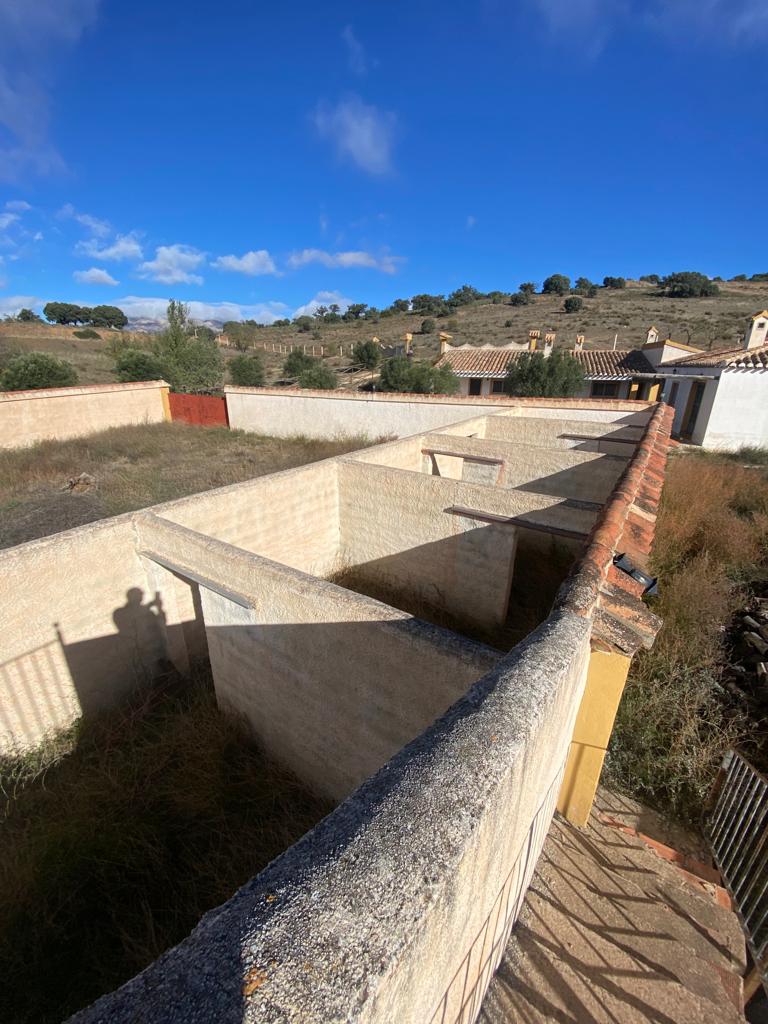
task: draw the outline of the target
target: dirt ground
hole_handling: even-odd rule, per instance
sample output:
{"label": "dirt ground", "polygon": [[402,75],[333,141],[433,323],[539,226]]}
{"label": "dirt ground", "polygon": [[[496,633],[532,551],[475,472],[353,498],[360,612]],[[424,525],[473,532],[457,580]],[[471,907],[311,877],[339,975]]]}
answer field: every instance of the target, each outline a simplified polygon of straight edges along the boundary
{"label": "dirt ground", "polygon": [[[222,428],[196,427],[177,422],[110,429],[78,440],[44,442],[31,448],[0,451],[0,547],[7,547],[118,514],[322,459],[371,444],[365,438],[346,438],[342,440],[278,439]],[[84,474],[89,478],[71,488],[69,483]]]}

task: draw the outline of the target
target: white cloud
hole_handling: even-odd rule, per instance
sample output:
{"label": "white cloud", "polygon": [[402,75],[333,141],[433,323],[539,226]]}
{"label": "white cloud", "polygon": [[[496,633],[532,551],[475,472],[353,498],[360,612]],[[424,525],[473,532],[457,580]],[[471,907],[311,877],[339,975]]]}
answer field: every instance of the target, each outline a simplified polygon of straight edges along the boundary
{"label": "white cloud", "polygon": [[319,291],[310,301],[299,307],[294,310],[293,316],[296,317],[304,315],[313,315],[319,306],[329,306],[332,304],[338,304],[342,313],[346,310],[353,300],[345,297],[337,291]]}
{"label": "white cloud", "polygon": [[270,274],[276,273],[276,267],[268,251],[263,249],[255,251],[249,251],[238,257],[234,255],[221,256],[214,260],[211,265],[216,269],[240,273],[250,276]]}
{"label": "white cloud", "polygon": [[[226,301],[210,303],[193,300],[189,302],[190,316],[196,320],[218,320],[222,321],[244,319],[251,319],[268,324],[287,315],[289,309],[284,303],[273,301],[254,304],[244,304]],[[115,304],[124,311],[129,318],[144,318],[161,320],[165,319],[168,302],[168,298],[152,297],[127,296],[119,300],[115,300]]]}
{"label": "white cloud", "polygon": [[397,120],[395,114],[379,110],[374,106],[366,104],[357,96],[352,96],[332,106],[321,104],[312,118],[319,134],[333,143],[341,157],[349,159],[370,174],[383,175],[392,171],[392,153]]}
{"label": "white cloud", "polygon": [[93,267],[85,271],[75,271],[73,274],[74,279],[79,283],[86,284],[115,286],[120,283],[105,270],[97,267]]}
{"label": "white cloud", "polygon": [[57,213],[57,217],[61,219],[70,219],[74,220],[89,231],[94,236],[101,238],[107,237],[111,232],[111,227],[108,222],[83,212],[78,211],[71,203],[66,203]]}
{"label": "white cloud", "polygon": [[62,171],[65,163],[49,140],[49,94],[55,74],[56,56],[75,43],[96,18],[100,0],[3,0],[0,4],[0,126],[5,137],[0,145],[0,179],[11,182],[29,178],[29,174],[49,174]]}
{"label": "white cloud", "polygon": [[357,75],[365,75],[368,69],[368,62],[365,50],[362,44],[356,36],[351,25],[346,25],[342,32],[341,37],[348,49],[348,65],[351,71]]}
{"label": "white cloud", "polygon": [[81,240],[75,247],[76,254],[89,256],[94,259],[105,261],[119,261],[139,259],[143,258],[143,251],[134,232],[124,235],[117,235],[114,241],[110,243],[102,243],[95,239]]}
{"label": "white cloud", "polygon": [[6,213],[0,214],[0,231],[5,229],[15,222],[19,220],[19,215],[15,213]]}
{"label": "white cloud", "polygon": [[32,308],[39,305],[40,301],[37,297],[26,295],[17,295],[13,296],[0,296],[0,316],[16,316],[21,308]]}
{"label": "white cloud", "polygon": [[36,242],[44,240],[44,236],[43,232],[38,230],[32,237],[32,240]]}
{"label": "white cloud", "polygon": [[19,213],[25,212],[31,210],[32,208],[31,204],[23,200],[11,200],[5,203],[5,209],[11,211]]}
{"label": "white cloud", "polygon": [[181,244],[174,244],[167,246],[159,246],[156,251],[154,260],[142,263],[138,269],[141,276],[150,278],[161,283],[170,284],[182,283],[199,285],[203,283],[203,277],[193,272],[205,261],[205,254],[193,247]]}
{"label": "white cloud", "polygon": [[287,263],[290,268],[296,269],[309,264],[317,263],[329,268],[368,268],[391,274],[396,272],[399,264],[404,258],[384,254],[379,256],[363,251],[346,251],[333,253],[317,249],[306,249],[289,254]]}

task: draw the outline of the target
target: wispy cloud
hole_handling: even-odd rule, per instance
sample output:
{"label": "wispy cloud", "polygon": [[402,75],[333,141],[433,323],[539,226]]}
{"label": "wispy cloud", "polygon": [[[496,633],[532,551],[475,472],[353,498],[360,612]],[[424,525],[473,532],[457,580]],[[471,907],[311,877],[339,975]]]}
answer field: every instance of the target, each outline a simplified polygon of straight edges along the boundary
{"label": "wispy cloud", "polygon": [[314,125],[321,136],[333,143],[340,157],[350,160],[368,173],[375,175],[384,175],[392,171],[392,160],[397,120],[395,113],[383,111],[374,106],[364,103],[360,97],[352,95],[332,106],[321,104],[313,115]]}
{"label": "wispy cloud", "polygon": [[644,2],[637,0],[531,0],[552,31],[566,34],[578,29],[589,35],[598,50],[611,33],[625,28],[636,31],[639,26],[663,35],[673,36],[676,44],[688,46],[705,42],[718,45],[759,45],[768,39],[768,4],[763,0],[652,0]]}
{"label": "wispy cloud", "polygon": [[367,268],[391,274],[396,272],[399,264],[403,262],[403,258],[385,254],[377,256],[369,252],[359,251],[330,252],[318,249],[306,249],[290,253],[287,263],[292,270],[314,263],[330,268],[346,269],[353,268]]}
{"label": "wispy cloud", "polygon": [[42,175],[62,171],[65,163],[49,139],[49,94],[55,75],[57,54],[77,43],[82,34],[95,20],[101,0],[3,0],[0,4],[0,124],[6,137],[0,145],[0,180],[14,182],[33,174]]}
{"label": "wispy cloud", "polygon": [[180,244],[169,245],[156,248],[155,259],[143,263],[138,267],[140,276],[150,278],[161,283],[170,284],[184,283],[201,285],[204,278],[195,272],[205,261],[205,254],[191,246]]}
{"label": "wispy cloud", "polygon": [[19,220],[19,215],[11,212],[8,212],[0,214],[0,230],[4,230]]}
{"label": "wispy cloud", "polygon": [[469,214],[466,218],[466,226],[467,230],[472,230],[476,226],[477,222],[477,218],[473,215]]}
{"label": "wispy cloud", "polygon": [[[284,303],[275,301],[253,304],[246,304],[226,301],[210,303],[193,300],[189,302],[190,316],[196,320],[216,320],[224,322],[228,320],[251,319],[261,323],[269,324],[288,315],[289,309]],[[145,297],[129,295],[114,301],[130,318],[146,318],[160,320],[165,318],[168,302],[168,298],[156,297]]]}
{"label": "wispy cloud", "polygon": [[342,31],[341,37],[347,47],[348,57],[348,65],[350,70],[353,74],[361,76],[366,74],[371,63],[375,66],[377,62],[369,62],[365,48],[355,34],[351,25],[346,25]]}
{"label": "wispy cloud", "polygon": [[93,267],[84,271],[74,271],[73,278],[79,283],[84,284],[114,286],[118,285],[119,281],[112,277],[106,270],[97,267]]}
{"label": "wispy cloud", "polygon": [[71,203],[67,203],[56,212],[59,219],[71,219],[87,229],[94,236],[100,238],[106,238],[111,232],[111,225],[106,221],[84,212],[78,211]]}
{"label": "wispy cloud", "polygon": [[5,203],[5,210],[21,213],[26,212],[32,209],[32,205],[23,200],[10,200]]}
{"label": "wispy cloud", "polygon": [[242,256],[228,255],[221,256],[212,261],[211,265],[215,268],[220,270],[241,273],[248,276],[275,274],[276,270],[275,264],[267,250],[247,251]]}
{"label": "wispy cloud", "polygon": [[118,235],[111,243],[103,243],[95,239],[89,239],[79,242],[75,247],[75,254],[84,255],[97,260],[118,262],[122,261],[143,259],[143,253],[142,248],[135,233],[131,233],[123,235]]}
{"label": "wispy cloud", "polygon": [[354,300],[347,298],[337,291],[319,291],[311,300],[295,309],[293,315],[295,317],[306,315],[313,315],[316,310],[321,306],[329,306],[332,304],[338,304],[343,313]]}
{"label": "wispy cloud", "polygon": [[37,297],[30,295],[14,295],[10,296],[0,296],[0,316],[16,316],[22,308],[33,308],[39,305],[40,301]]}

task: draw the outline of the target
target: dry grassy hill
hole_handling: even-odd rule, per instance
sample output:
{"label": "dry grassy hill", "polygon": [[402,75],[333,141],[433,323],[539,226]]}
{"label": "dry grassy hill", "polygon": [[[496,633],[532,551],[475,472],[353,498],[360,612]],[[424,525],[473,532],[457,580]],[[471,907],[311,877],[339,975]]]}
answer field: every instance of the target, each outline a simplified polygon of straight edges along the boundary
{"label": "dry grassy hill", "polygon": [[[437,319],[437,329],[451,332],[454,344],[505,344],[511,341],[526,341],[529,330],[556,331],[558,344],[571,348],[578,333],[585,333],[588,347],[611,347],[617,335],[617,347],[629,348],[642,344],[648,327],[654,323],[663,335],[707,349],[740,344],[748,316],[768,306],[768,282],[723,282],[720,295],[711,298],[675,299],[660,296],[654,286],[630,281],[624,290],[600,290],[594,299],[585,299],[583,307],[577,314],[565,314],[562,297],[536,295],[531,305],[520,307],[482,302],[459,308],[449,317]],[[399,343],[407,331],[413,333],[417,358],[432,358],[438,351],[438,334],[420,335],[422,316],[402,313],[375,321],[363,320],[347,323],[318,325],[319,338],[292,327],[265,327],[257,333],[258,348],[263,354],[270,383],[280,379],[283,354],[271,351],[271,346],[306,345],[322,346],[330,365],[338,371],[349,367],[348,353],[353,342],[376,336],[385,344]],[[107,347],[111,331],[101,330],[99,339],[77,339],[73,328],[7,322],[0,325],[0,361],[11,351],[45,350],[72,361],[83,383],[100,383],[114,380],[112,359]],[[357,386],[359,376],[342,372],[339,383],[343,386]],[[224,350],[227,359],[236,354],[234,350]],[[139,343],[148,336],[136,335]]]}

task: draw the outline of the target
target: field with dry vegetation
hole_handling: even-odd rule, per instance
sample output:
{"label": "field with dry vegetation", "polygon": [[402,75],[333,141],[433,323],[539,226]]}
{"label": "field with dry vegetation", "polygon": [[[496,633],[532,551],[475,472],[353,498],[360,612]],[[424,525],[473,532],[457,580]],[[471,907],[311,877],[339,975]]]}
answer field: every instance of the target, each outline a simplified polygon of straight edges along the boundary
{"label": "field with dry vegetation", "polygon": [[[624,289],[599,289],[594,298],[584,298],[582,310],[574,314],[564,312],[562,296],[535,294],[530,305],[520,306],[479,301],[458,308],[449,316],[436,319],[436,329],[453,335],[453,344],[503,344],[526,341],[529,330],[556,331],[558,344],[572,348],[578,333],[585,333],[587,347],[608,347],[631,348],[643,343],[648,327],[655,323],[662,335],[706,349],[740,344],[748,317],[768,305],[768,282],[721,282],[719,296],[685,299],[663,297],[653,284],[629,281]],[[416,357],[427,359],[439,354],[438,333],[420,334],[423,315],[397,313],[378,319],[316,324],[314,332],[300,332],[296,325],[261,328],[255,334],[255,349],[264,359],[268,384],[281,380],[284,355],[280,346],[314,346],[318,356],[322,345],[325,362],[339,374],[339,387],[357,387],[365,377],[347,373],[352,344],[376,336],[385,344],[401,343],[406,332],[413,333]],[[0,324],[0,367],[14,352],[47,351],[74,364],[82,384],[112,382],[116,379],[110,347],[115,333],[101,328],[99,339],[77,339],[75,328],[9,322]],[[148,345],[150,336],[134,335],[132,344]],[[236,349],[223,349],[227,362],[237,354]]]}
{"label": "field with dry vegetation", "polygon": [[757,598],[768,596],[768,474],[765,451],[747,451],[740,458],[702,453],[676,454],[669,462],[651,564],[659,579],[660,595],[653,608],[665,621],[652,650],[636,656],[619,710],[608,759],[606,779],[612,785],[683,820],[696,823],[724,751],[734,745],[763,770],[768,769],[768,684],[757,675],[764,656],[741,648],[743,611],[758,606]]}
{"label": "field with dry vegetation", "polygon": [[183,423],[165,423],[116,428],[74,440],[43,442],[27,449],[0,450],[0,549],[114,515],[326,458],[366,446],[372,442],[360,437],[329,440],[300,438],[279,439],[223,428],[189,426]]}

